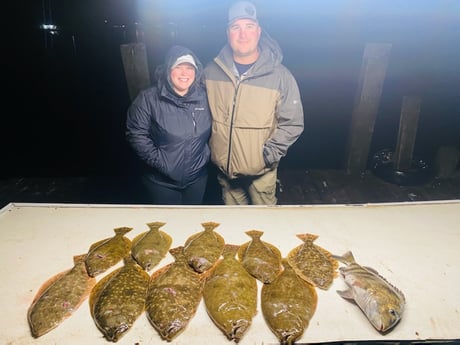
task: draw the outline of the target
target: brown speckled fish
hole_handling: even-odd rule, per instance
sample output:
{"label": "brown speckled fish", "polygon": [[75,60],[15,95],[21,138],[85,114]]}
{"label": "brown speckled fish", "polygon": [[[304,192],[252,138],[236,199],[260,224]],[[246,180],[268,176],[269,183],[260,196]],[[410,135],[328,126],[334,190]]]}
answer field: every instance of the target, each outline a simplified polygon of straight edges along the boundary
{"label": "brown speckled fish", "polygon": [[313,285],[325,290],[329,289],[332,283],[334,278],[338,276],[337,270],[338,268],[338,261],[332,257],[332,254],[323,248],[313,243],[319,236],[311,234],[306,234],[299,234],[296,236],[304,242],[304,243],[293,249],[288,254],[287,259],[289,263],[300,277]]}
{"label": "brown speckled fish", "polygon": [[202,223],[204,230],[190,236],[186,241],[184,247],[184,253],[190,266],[198,273],[203,273],[213,266],[220,257],[222,253],[225,243],[224,238],[214,230],[214,229],[221,224],[213,222]]}
{"label": "brown speckled fish", "polygon": [[85,261],[88,273],[91,277],[95,277],[99,274],[102,273],[119,262],[130,252],[131,246],[131,241],[123,235],[127,234],[133,228],[125,227],[114,228],[115,236],[97,242],[91,245]]}
{"label": "brown speckled fish", "polygon": [[261,307],[264,318],[269,327],[279,340],[281,345],[291,345],[302,336],[315,312],[317,304],[317,294],[314,286],[308,283],[299,277],[288,263],[285,258],[283,261],[284,270],[272,283],[263,285],[261,291]]}
{"label": "brown speckled fish", "polygon": [[263,232],[258,230],[250,230],[245,233],[253,239],[241,246],[238,251],[238,257],[242,264],[248,272],[263,283],[271,283],[282,270],[281,261],[281,253],[278,248],[277,248],[271,244],[261,240]]}
{"label": "brown speckled fish", "polygon": [[82,255],[74,256],[74,267],[58,274],[52,277],[41,286],[32,303],[28,311],[28,320],[33,337],[37,338],[50,331],[59,325],[75,311],[88,296],[91,290],[96,283],[96,279],[88,276],[85,266],[85,262],[86,254]]}
{"label": "brown speckled fish", "polygon": [[227,244],[224,249],[223,256],[212,269],[205,283],[203,296],[207,312],[211,319],[221,331],[225,334],[228,339],[238,343],[247,331],[252,323],[252,319],[256,315],[257,301],[257,282],[255,278],[249,274],[239,261],[235,257],[239,246]]}
{"label": "brown speckled fish", "polygon": [[146,302],[146,310],[147,316],[151,324],[157,331],[163,340],[171,341],[183,332],[195,314],[202,298],[203,284],[204,280],[202,276],[196,272],[189,266],[183,253],[183,246],[170,249],[170,254],[176,259],[173,263],[166,266],[153,273],[150,282]]}
{"label": "brown speckled fish", "polygon": [[152,222],[147,224],[150,230],[142,233],[135,237],[132,241],[131,253],[136,262],[147,271],[149,271],[155,267],[166,255],[172,243],[172,238],[165,232],[160,230],[161,227],[167,223],[162,222]]}
{"label": "brown speckled fish", "polygon": [[149,280],[149,274],[139,266],[130,255],[126,255],[124,266],[117,269],[110,273],[99,281],[93,289],[90,295],[90,311],[95,323],[98,328],[109,341],[116,342],[129,330],[137,319],[145,311],[145,303]]}

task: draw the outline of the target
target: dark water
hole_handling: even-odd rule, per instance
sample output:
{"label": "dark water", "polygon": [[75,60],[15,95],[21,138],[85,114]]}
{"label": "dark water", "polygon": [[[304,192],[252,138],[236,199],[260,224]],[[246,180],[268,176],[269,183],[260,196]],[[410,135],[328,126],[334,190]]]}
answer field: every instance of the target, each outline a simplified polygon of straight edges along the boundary
{"label": "dark water", "polygon": [[[1,142],[4,149],[1,177],[32,176],[128,175],[135,172],[135,162],[124,140],[125,112],[130,103],[120,53],[120,44],[141,41],[147,45],[150,70],[161,61],[166,49],[173,43],[186,45],[195,50],[205,64],[215,56],[225,41],[226,9],[230,1],[190,0],[150,1],[74,1],[56,4],[46,1],[35,1],[23,23],[24,33],[17,50],[5,55],[11,60],[6,72],[11,77],[6,98],[12,111],[2,110]],[[422,105],[414,154],[431,159],[440,145],[459,145],[460,131],[460,5],[455,2],[423,1],[327,1],[317,4],[307,1],[289,1],[257,2],[261,25],[280,43],[284,53],[284,63],[296,77],[301,91],[305,114],[305,131],[282,162],[282,168],[341,168],[345,157],[351,116],[364,47],[368,43],[392,42],[392,49],[371,146],[371,153],[396,144],[403,95],[421,95]],[[59,27],[57,36],[45,32],[38,27],[44,21],[53,22]]]}

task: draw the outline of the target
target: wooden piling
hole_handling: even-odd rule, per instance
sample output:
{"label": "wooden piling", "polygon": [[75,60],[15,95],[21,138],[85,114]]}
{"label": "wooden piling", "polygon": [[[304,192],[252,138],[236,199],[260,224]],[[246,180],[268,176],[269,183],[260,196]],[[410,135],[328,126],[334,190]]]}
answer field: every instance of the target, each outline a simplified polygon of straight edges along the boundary
{"label": "wooden piling", "polygon": [[150,85],[150,78],[147,58],[146,47],[144,43],[131,43],[120,45],[121,54],[130,98],[133,101],[139,92]]}
{"label": "wooden piling", "polygon": [[348,143],[348,149],[346,161],[346,170],[348,174],[360,174],[366,170],[370,146],[381,96],[392,44],[386,43],[369,43],[365,47],[358,85],[352,117]]}

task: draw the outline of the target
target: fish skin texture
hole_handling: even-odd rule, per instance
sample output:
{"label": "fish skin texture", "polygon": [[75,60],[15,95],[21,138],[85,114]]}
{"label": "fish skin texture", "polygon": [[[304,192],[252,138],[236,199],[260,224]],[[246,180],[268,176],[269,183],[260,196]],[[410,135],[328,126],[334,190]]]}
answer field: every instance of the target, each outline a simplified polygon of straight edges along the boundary
{"label": "fish skin texture", "polygon": [[189,265],[183,253],[183,247],[181,246],[170,250],[171,255],[175,258],[174,262],[160,269],[152,274],[149,285],[146,302],[146,310],[147,318],[163,340],[171,341],[184,331],[189,323],[195,315],[202,298],[204,277],[193,270]]}
{"label": "fish skin texture", "polygon": [[75,312],[88,296],[91,290],[96,283],[96,279],[88,276],[85,265],[86,254],[74,256],[74,267],[58,274],[52,277],[41,286],[28,310],[27,316],[31,332],[33,337],[37,338],[47,333],[58,326]]}
{"label": "fish skin texture", "polygon": [[264,318],[271,331],[275,334],[282,345],[286,344],[288,345],[292,344],[299,339],[307,328],[316,310],[318,298],[315,287],[302,279],[298,276],[289,264],[285,258],[282,262],[284,269],[282,273],[270,284],[264,284],[261,289],[261,307]]}
{"label": "fish skin texture", "polygon": [[217,261],[220,257],[223,251],[225,243],[224,238],[218,233],[214,229],[221,224],[214,222],[207,222],[202,224],[204,230],[190,236],[186,241],[184,245],[184,253],[191,267],[198,273],[203,273],[210,269]]}
{"label": "fish skin texture", "polygon": [[119,262],[130,252],[131,246],[131,241],[123,235],[127,234],[133,228],[125,227],[114,228],[115,236],[97,242],[91,245],[86,258],[85,262],[88,274],[92,277],[95,277],[104,272]]}
{"label": "fish skin texture", "polygon": [[104,277],[98,282],[91,292],[90,299],[90,308],[91,314],[96,325],[108,341],[116,342],[129,330],[137,319],[145,311],[145,301],[150,277],[147,272],[134,261],[130,255],[125,256],[125,264]]}
{"label": "fish skin texture", "polygon": [[329,251],[313,243],[318,237],[317,235],[305,233],[307,234],[299,234],[296,236],[304,242],[304,243],[296,247],[289,252],[287,258],[288,262],[300,277],[309,283],[324,290],[328,290],[332,284],[334,279],[338,276],[337,267],[338,269],[338,262]]}
{"label": "fish skin texture", "polygon": [[208,314],[217,327],[223,332],[228,339],[237,342],[244,336],[252,324],[252,320],[257,311],[257,282],[255,278],[249,274],[239,261],[235,257],[239,246],[236,245],[226,244],[223,254],[224,257],[213,268],[205,283],[203,295],[206,309]]}
{"label": "fish skin texture", "polygon": [[147,271],[151,270],[160,263],[160,262],[167,254],[172,242],[171,236],[165,232],[159,229],[167,223],[161,222],[152,222],[147,224],[150,229],[149,230],[138,235],[132,241],[131,253],[136,262]]}
{"label": "fish skin texture", "polygon": [[264,232],[257,230],[250,230],[245,233],[252,238],[252,240],[241,245],[237,253],[240,261],[248,272],[257,279],[263,283],[270,283],[275,279],[282,270],[281,259],[281,251],[273,245],[260,239]]}

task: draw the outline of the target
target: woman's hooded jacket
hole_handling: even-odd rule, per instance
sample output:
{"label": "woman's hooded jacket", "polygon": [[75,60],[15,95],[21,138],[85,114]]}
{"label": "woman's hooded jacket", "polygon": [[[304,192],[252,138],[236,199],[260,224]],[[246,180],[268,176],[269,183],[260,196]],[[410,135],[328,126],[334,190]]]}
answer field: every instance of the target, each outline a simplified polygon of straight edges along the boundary
{"label": "woman's hooded jacket", "polygon": [[[208,143],[211,127],[211,117],[202,75],[203,67],[196,55],[190,49],[180,46],[173,46],[166,55],[164,64],[157,67],[155,74],[157,85],[141,91],[128,109],[126,138],[133,150],[143,163],[145,175],[155,182],[170,187],[185,188],[201,176],[207,173],[207,166],[210,156]],[[192,55],[197,66],[195,80],[186,96],[179,96],[173,90],[170,74],[171,67],[178,58],[188,54]]]}

